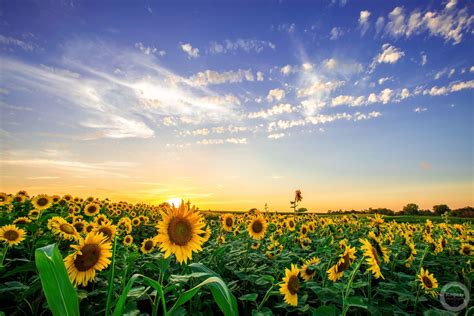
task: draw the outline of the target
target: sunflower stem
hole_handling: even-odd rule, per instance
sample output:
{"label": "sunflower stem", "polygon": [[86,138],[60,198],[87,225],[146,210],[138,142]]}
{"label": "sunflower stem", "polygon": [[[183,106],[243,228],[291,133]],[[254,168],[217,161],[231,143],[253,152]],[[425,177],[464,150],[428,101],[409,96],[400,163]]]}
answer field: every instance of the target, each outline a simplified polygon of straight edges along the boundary
{"label": "sunflower stem", "polygon": [[111,271],[109,279],[108,290],[107,300],[106,305],[106,316],[110,315],[110,305],[111,303],[114,286],[115,265],[116,242],[117,237],[114,237],[113,250],[112,254]]}
{"label": "sunflower stem", "polygon": [[349,306],[347,306],[347,298],[350,292],[352,284],[356,274],[358,271],[364,259],[362,258],[357,264],[355,268],[352,272],[350,276],[348,284],[347,284],[345,292],[343,296],[343,308],[342,315],[344,316],[346,315],[349,308]]}
{"label": "sunflower stem", "polygon": [[3,269],[4,268],[3,263],[6,256],[7,250],[8,250],[8,246],[6,245],[5,245],[2,250],[2,255],[0,263],[0,269]]}
{"label": "sunflower stem", "polygon": [[265,302],[268,300],[270,293],[274,286],[274,284],[272,284],[270,288],[267,291],[265,295],[260,303],[261,304],[258,304],[257,309],[259,312]]}

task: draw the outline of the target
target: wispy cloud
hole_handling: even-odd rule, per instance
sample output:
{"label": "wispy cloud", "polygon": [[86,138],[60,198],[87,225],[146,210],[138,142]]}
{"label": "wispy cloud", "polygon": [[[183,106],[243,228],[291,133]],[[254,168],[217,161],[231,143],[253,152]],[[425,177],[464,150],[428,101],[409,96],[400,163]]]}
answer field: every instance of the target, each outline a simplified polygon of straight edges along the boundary
{"label": "wispy cloud", "polygon": [[200,52],[198,48],[193,47],[190,43],[185,43],[180,45],[181,49],[188,55],[188,58],[197,58],[200,56],[199,53]]}
{"label": "wispy cloud", "polygon": [[211,42],[209,46],[209,52],[212,54],[222,54],[230,52],[242,51],[247,52],[253,52],[260,53],[265,49],[276,50],[276,45],[271,42],[262,40],[238,38],[234,40],[227,39],[222,42]]}

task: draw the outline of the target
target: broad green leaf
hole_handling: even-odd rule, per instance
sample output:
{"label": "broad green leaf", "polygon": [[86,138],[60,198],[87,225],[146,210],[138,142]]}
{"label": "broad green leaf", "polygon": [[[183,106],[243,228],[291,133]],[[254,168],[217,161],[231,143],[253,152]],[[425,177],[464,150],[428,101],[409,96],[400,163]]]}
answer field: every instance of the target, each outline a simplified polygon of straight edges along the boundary
{"label": "broad green leaf", "polygon": [[258,296],[258,294],[256,293],[249,293],[251,294],[246,294],[242,296],[239,297],[239,300],[246,301],[250,301],[255,302]]}
{"label": "broad green leaf", "polygon": [[72,316],[79,315],[79,303],[77,294],[70,280],[64,264],[63,259],[55,243],[35,250],[35,260],[43,288],[49,307],[54,315],[61,316]]}
{"label": "broad green leaf", "polygon": [[324,305],[326,306],[321,306],[314,310],[312,314],[314,316],[336,316],[338,313],[336,307],[333,305]]}

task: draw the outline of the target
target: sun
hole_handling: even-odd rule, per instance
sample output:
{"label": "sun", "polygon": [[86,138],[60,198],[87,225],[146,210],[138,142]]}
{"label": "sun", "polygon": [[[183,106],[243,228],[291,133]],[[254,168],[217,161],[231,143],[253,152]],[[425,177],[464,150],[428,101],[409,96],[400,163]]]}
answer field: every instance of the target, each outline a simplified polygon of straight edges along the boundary
{"label": "sun", "polygon": [[179,207],[181,205],[182,199],[178,198],[172,198],[166,201],[166,202],[170,204],[170,205],[174,205],[175,207]]}

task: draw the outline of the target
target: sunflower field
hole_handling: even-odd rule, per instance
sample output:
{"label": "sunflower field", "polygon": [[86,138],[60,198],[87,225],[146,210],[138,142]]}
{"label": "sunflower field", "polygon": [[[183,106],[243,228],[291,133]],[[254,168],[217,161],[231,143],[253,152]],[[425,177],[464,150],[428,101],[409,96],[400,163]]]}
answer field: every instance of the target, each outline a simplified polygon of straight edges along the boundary
{"label": "sunflower field", "polygon": [[[157,206],[69,196],[30,195],[22,190],[16,194],[0,193],[0,315],[286,315],[290,314],[307,315],[414,315],[451,315],[440,303],[439,294],[444,284],[458,281],[470,291],[474,277],[472,262],[474,251],[474,231],[471,222],[453,224],[447,216],[439,224],[428,220],[417,223],[400,223],[377,216],[323,216],[316,214],[284,214],[254,211],[228,214],[200,211],[189,203],[182,202],[179,207],[165,203]],[[468,314],[473,312],[472,301],[460,312]]]}

